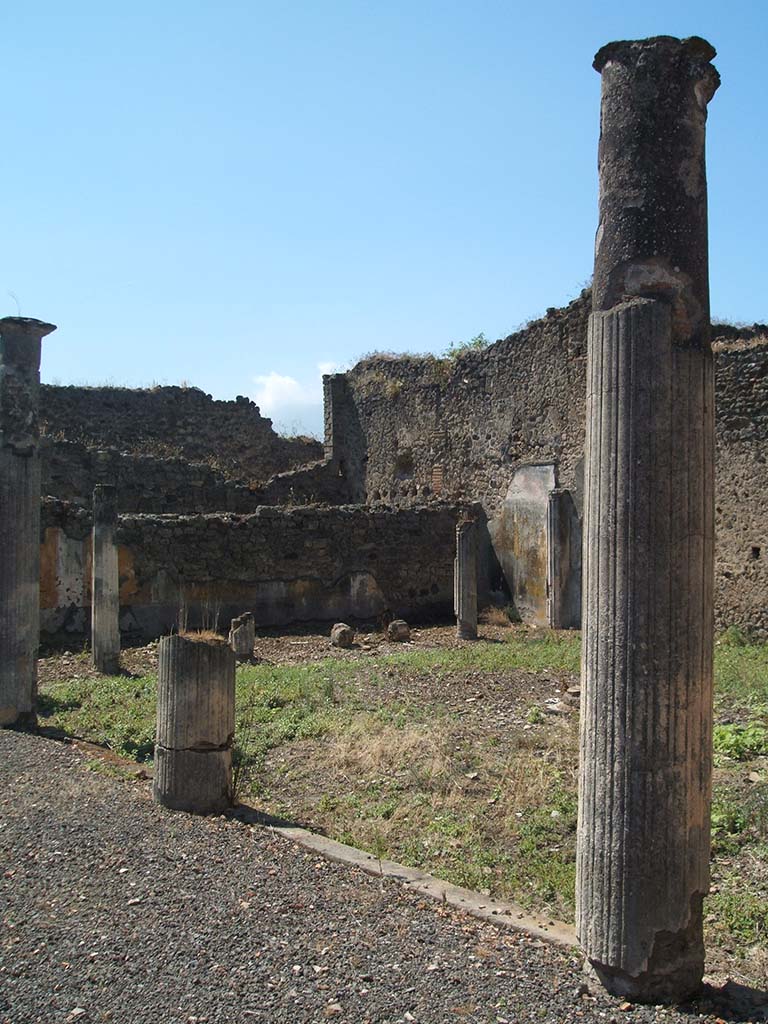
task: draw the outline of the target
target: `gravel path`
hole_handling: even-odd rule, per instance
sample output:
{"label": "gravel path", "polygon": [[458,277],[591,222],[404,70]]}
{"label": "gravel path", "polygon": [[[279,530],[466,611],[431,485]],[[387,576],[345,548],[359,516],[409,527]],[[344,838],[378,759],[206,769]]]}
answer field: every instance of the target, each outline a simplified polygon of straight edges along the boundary
{"label": "gravel path", "polygon": [[578,961],[566,951],[477,922],[426,901],[398,886],[316,858],[266,829],[223,818],[204,819],[165,811],[151,804],[146,782],[128,783],[87,769],[87,757],[73,748],[38,737],[0,730],[0,1023],[72,1021],[169,1024],[173,1022],[335,1022],[359,1024],[477,1022],[683,1021],[764,1019],[730,1013],[709,1001],[687,1011],[636,1007],[584,993]]}

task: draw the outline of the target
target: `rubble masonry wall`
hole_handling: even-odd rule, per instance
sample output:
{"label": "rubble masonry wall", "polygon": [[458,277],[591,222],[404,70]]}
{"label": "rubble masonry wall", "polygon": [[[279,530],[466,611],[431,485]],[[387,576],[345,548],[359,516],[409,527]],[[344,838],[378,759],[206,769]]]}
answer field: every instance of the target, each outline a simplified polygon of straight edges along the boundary
{"label": "rubble masonry wall", "polygon": [[[121,630],[126,635],[146,639],[163,634],[178,624],[180,609],[186,607],[190,626],[223,626],[243,611],[253,611],[258,625],[281,625],[289,622],[376,617],[387,611],[395,615],[420,619],[452,614],[456,509],[444,504],[399,512],[358,506],[276,508],[265,506],[248,515],[222,514],[165,516],[122,515],[118,524]],[[85,633],[90,603],[91,516],[85,509],[50,499],[43,502],[42,519],[41,620],[44,639]]]}
{"label": "rubble masonry wall", "polygon": [[[556,486],[570,489],[581,512],[585,418],[586,330],[592,298],[587,290],[565,309],[550,309],[545,317],[481,351],[468,351],[455,358],[374,356],[362,361],[334,385],[345,400],[327,414],[335,429],[334,457],[343,458],[343,438],[352,437],[353,455],[364,447],[367,459],[349,458],[348,465],[359,474],[349,487],[363,490],[366,501],[407,508],[439,498],[449,501],[479,500],[491,523],[499,516],[515,470],[524,465],[555,465]],[[717,441],[716,488],[716,622],[719,629],[734,625],[768,639],[768,474],[765,461],[768,426],[768,331],[759,326],[742,329],[715,326]]]}

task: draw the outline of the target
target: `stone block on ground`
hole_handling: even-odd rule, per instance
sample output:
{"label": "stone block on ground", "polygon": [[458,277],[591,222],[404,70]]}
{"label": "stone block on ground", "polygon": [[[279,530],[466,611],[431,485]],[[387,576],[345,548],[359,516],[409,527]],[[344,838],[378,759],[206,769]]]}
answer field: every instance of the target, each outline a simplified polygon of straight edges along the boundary
{"label": "stone block on ground", "polygon": [[353,644],[355,636],[354,630],[348,625],[344,623],[336,623],[332,628],[330,636],[332,646],[343,648],[350,648]]}
{"label": "stone block on ground", "polygon": [[390,641],[399,642],[405,642],[410,641],[410,628],[407,622],[402,619],[395,619],[387,626],[387,637]]}

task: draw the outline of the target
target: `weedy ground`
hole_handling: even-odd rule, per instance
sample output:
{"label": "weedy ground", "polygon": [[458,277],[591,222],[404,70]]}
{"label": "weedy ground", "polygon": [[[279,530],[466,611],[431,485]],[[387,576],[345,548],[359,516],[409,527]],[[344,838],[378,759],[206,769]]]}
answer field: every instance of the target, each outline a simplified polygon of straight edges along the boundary
{"label": "weedy ground", "polygon": [[[235,780],[239,797],[270,814],[299,823],[384,857],[417,866],[452,881],[566,920],[573,919],[579,703],[567,689],[578,685],[579,634],[506,627],[498,621],[482,626],[480,641],[459,644],[448,627],[417,630],[411,645],[388,644],[375,632],[361,634],[353,651],[331,651],[325,635],[264,635],[256,641],[261,663],[238,668]],[[709,970],[752,985],[768,985],[768,645],[753,645],[731,632],[716,643],[712,891],[706,903]],[[46,659],[41,664],[41,725],[103,746],[142,763],[152,761],[156,694],[156,646],[123,653],[126,675],[100,678],[89,669],[87,654]]]}

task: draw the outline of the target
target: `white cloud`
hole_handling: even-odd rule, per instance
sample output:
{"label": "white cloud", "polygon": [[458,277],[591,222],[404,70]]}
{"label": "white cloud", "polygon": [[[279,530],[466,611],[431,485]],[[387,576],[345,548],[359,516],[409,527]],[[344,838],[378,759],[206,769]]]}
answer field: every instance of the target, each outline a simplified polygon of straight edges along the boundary
{"label": "white cloud", "polygon": [[262,414],[273,419],[276,427],[285,429],[290,433],[303,430],[318,433],[322,432],[322,376],[337,370],[338,364],[330,361],[324,361],[316,365],[316,375],[305,382],[288,375],[283,375],[273,371],[265,375],[254,376],[255,391],[253,397]]}
{"label": "white cloud", "polygon": [[317,403],[318,395],[312,393],[314,389],[307,388],[291,376],[283,376],[273,371],[266,375],[257,375],[254,379],[256,386],[254,398],[262,413],[270,416],[284,406]]}

